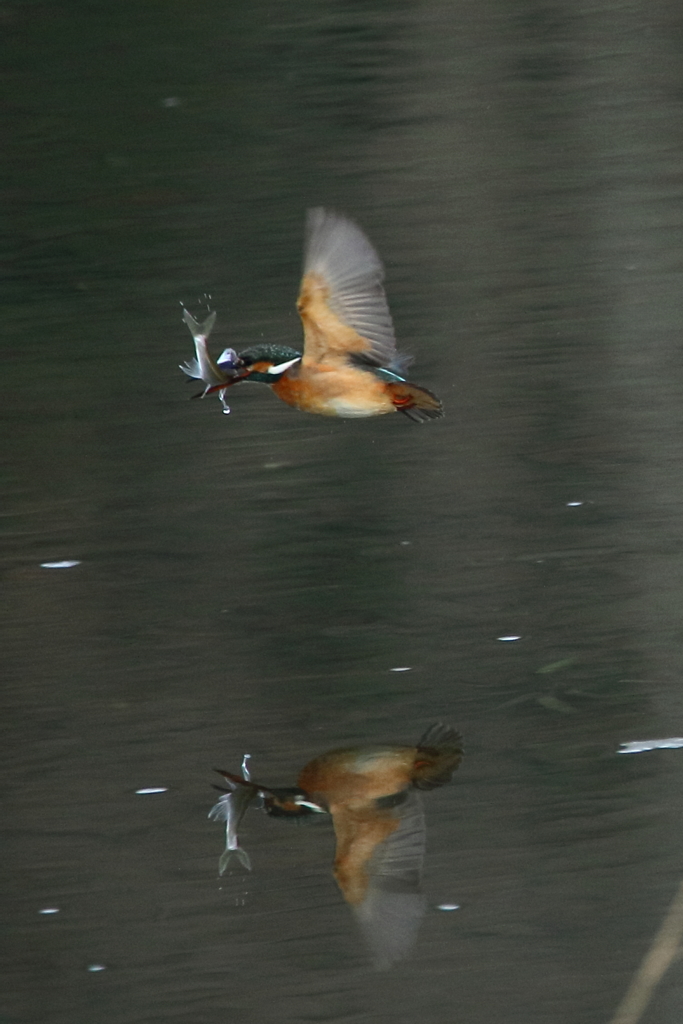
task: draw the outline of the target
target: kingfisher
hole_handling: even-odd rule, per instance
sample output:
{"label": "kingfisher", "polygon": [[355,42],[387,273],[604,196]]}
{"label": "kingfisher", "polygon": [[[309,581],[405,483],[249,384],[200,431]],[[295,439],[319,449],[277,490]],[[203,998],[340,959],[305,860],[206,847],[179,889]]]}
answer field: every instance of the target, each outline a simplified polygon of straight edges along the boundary
{"label": "kingfisher", "polygon": [[244,806],[250,801],[239,794],[246,786],[270,816],[296,818],[322,812],[331,815],[337,841],[333,873],[343,896],[352,909],[366,941],[375,967],[384,970],[405,957],[413,946],[426,907],[420,886],[425,846],[425,824],[420,793],[448,783],[463,758],[461,735],[448,725],[438,723],[430,726],[414,746],[382,745],[333,749],[311,760],[301,770],[295,787],[273,788],[217,768],[231,788],[225,792]]}
{"label": "kingfisher", "polygon": [[189,377],[201,380],[206,387],[196,398],[218,392],[226,412],[225,391],[237,383],[249,381],[267,384],[282,401],[302,411],[337,417],[358,418],[401,412],[416,423],[444,416],[441,401],[430,391],[407,380],[404,375],[409,360],[397,352],[393,323],[383,285],[384,268],[374,248],[359,226],[342,214],[321,207],[308,210],[303,274],[297,304],[304,331],[303,352],[280,344],[257,344],[237,353],[229,348],[215,361],[208,352],[207,339],[215,320],[215,312],[201,325],[184,309],[183,317],[195,340],[196,358],[180,367]]}

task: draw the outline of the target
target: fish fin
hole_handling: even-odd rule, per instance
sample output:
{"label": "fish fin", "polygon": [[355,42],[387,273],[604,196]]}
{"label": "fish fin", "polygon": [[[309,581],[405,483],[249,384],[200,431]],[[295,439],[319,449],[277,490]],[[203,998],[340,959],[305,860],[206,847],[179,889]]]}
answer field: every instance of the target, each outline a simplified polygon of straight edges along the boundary
{"label": "fish fin", "polygon": [[207,817],[211,820],[222,822],[227,821],[230,796],[232,796],[232,791],[226,790],[222,790],[224,795],[213,806],[208,813]]}
{"label": "fish fin", "polygon": [[195,358],[179,365],[179,367],[184,374],[190,379],[201,379],[201,369],[200,371],[198,360]]}

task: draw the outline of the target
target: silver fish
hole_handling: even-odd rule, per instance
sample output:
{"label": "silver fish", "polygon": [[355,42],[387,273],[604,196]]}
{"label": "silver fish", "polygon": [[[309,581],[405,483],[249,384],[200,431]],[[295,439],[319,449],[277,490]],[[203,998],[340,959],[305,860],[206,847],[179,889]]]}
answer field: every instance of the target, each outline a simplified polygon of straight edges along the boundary
{"label": "silver fish", "polygon": [[255,799],[260,797],[259,787],[250,782],[250,774],[246,763],[250,756],[245,753],[242,764],[243,783],[236,777],[221,773],[229,787],[211,809],[208,814],[209,819],[226,823],[226,847],[219,861],[219,875],[223,875],[229,868],[238,865],[246,871],[251,871],[251,863],[248,853],[239,845],[238,828],[249,804]]}
{"label": "silver fish", "polygon": [[[234,349],[224,349],[217,361],[213,359],[208,349],[207,341],[216,320],[216,311],[211,312],[205,321],[200,325],[187,309],[183,308],[183,320],[192,334],[195,346],[195,358],[178,366],[191,379],[201,380],[205,386],[203,394],[223,383],[228,383],[240,361]],[[223,390],[218,391],[224,413],[229,413],[230,409],[225,400]]]}

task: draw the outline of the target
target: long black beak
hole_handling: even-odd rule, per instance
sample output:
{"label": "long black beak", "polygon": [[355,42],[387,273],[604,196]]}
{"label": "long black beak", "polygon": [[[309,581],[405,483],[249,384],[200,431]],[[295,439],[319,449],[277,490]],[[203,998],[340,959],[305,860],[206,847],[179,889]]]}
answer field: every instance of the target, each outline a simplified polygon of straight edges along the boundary
{"label": "long black beak", "polygon": [[228,387],[240,382],[248,378],[252,371],[247,369],[237,372],[232,376],[226,382],[213,385],[207,388],[201,393],[192,397],[204,397],[223,390]]}

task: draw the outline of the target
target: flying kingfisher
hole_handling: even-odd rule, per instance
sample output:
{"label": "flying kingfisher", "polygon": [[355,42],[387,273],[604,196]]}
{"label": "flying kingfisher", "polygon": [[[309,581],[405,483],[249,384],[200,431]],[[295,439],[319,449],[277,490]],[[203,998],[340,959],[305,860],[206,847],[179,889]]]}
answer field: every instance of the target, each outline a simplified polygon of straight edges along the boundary
{"label": "flying kingfisher", "polygon": [[419,790],[429,790],[449,782],[463,755],[461,736],[449,726],[440,723],[431,726],[414,746],[383,745],[335,749],[313,759],[302,768],[295,787],[273,789],[239,775],[219,770],[229,784],[228,799],[235,802],[233,849],[237,847],[236,827],[250,799],[257,798],[271,816],[298,817],[318,812],[331,814],[337,842],[333,873],[346,902],[352,907],[376,967],[387,968],[407,955],[415,940],[426,906],[419,887],[425,846],[425,825]]}
{"label": "flying kingfisher", "polygon": [[384,271],[380,259],[362,230],[347,217],[320,207],[308,211],[303,275],[296,305],[304,328],[304,353],[280,344],[257,344],[237,353],[229,348],[215,361],[208,352],[207,339],[215,321],[215,312],[201,325],[185,310],[183,317],[195,340],[196,358],[180,366],[189,377],[201,380],[206,385],[200,397],[217,391],[227,412],[225,389],[246,380],[268,384],[280,399],[304,412],[351,418],[375,416],[399,411],[418,423],[444,415],[441,401],[430,391],[406,380],[403,374],[408,361],[397,353],[393,325],[383,285]]}

